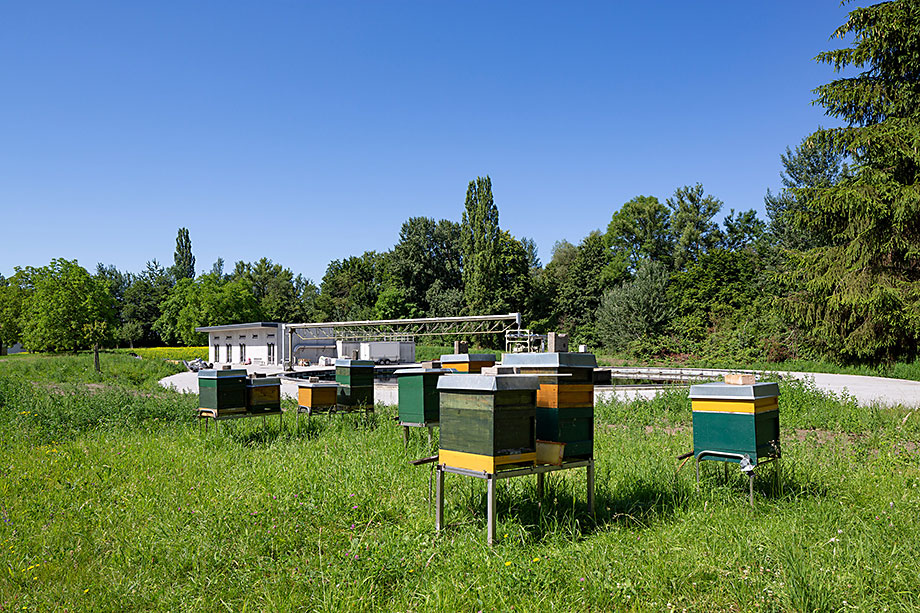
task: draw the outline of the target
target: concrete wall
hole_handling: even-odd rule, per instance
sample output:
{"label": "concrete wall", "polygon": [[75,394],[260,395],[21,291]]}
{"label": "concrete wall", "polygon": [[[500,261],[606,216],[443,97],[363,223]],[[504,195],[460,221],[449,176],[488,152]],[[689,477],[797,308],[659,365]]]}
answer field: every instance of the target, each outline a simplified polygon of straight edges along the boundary
{"label": "concrete wall", "polygon": [[[241,362],[241,345],[245,345],[245,358],[255,363],[269,364],[276,365],[281,363],[281,342],[278,328],[268,328],[258,327],[209,332],[209,362],[237,364]],[[274,356],[270,360],[269,351],[269,345],[274,345]],[[228,360],[227,349],[228,344],[230,349],[230,355]]]}

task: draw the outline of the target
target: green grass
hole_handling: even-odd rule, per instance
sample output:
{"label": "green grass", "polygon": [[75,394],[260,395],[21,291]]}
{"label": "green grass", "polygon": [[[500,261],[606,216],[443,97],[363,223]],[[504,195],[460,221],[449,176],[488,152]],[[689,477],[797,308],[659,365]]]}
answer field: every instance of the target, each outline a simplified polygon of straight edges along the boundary
{"label": "green grass", "polygon": [[774,492],[770,478],[758,479],[755,509],[746,506],[746,483],[734,469],[726,482],[720,466],[704,462],[704,484],[696,491],[690,462],[679,471],[676,456],[693,447],[687,392],[676,390],[651,401],[605,403],[596,410],[597,518],[592,520],[584,504],[584,473],[580,470],[549,476],[542,505],[537,502],[533,477],[501,481],[498,493],[498,543],[492,550],[485,546],[485,488],[481,480],[447,476],[447,531],[435,535],[432,508],[428,501],[430,468],[409,466],[408,460],[430,454],[425,437],[416,431],[407,451],[389,406],[367,422],[357,416],[316,417],[298,434],[289,414],[281,431],[277,419],[230,422],[201,435],[191,417],[196,397],[151,390],[144,361],[132,360],[102,388],[89,388],[81,370],[43,362],[45,370],[74,376],[50,389],[30,382],[0,361],[0,561],[0,610],[242,610],[581,611],[586,610],[905,611],[920,608],[920,539],[916,539],[916,518],[920,512],[920,418],[902,409],[859,408],[848,398],[827,397],[805,383],[782,384],[783,488]]}

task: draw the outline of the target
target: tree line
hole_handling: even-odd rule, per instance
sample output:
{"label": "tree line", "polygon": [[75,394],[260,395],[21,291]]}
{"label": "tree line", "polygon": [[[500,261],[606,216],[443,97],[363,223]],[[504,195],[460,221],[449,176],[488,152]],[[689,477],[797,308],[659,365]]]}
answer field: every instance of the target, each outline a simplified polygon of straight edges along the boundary
{"label": "tree line", "polygon": [[780,156],[782,189],[765,194],[766,220],[753,210],[735,211],[698,184],[680,187],[669,196],[640,195],[623,204],[603,226],[574,243],[557,241],[547,264],[540,263],[534,242],[502,228],[488,175],[470,181],[458,220],[413,217],[404,222],[393,248],[331,261],[319,285],[266,258],[252,263],[238,262],[227,272],[220,258],[207,273],[197,274],[188,230],[180,228],[172,267],[152,261],[138,274],[99,264],[93,275],[71,260],[53,260],[47,267],[18,269],[11,279],[0,278],[0,343],[22,342],[33,351],[68,351],[96,345],[204,344],[207,338],[194,327],[248,321],[324,321],[521,312],[526,323],[536,332],[561,331],[591,348],[639,357],[696,356],[738,361],[813,358],[872,363],[915,358],[920,330],[920,153],[920,1],[897,0],[854,10],[835,34],[853,37],[853,45],[817,56],[836,70],[854,66],[860,72],[816,88],[817,103],[845,126],[818,130]]}

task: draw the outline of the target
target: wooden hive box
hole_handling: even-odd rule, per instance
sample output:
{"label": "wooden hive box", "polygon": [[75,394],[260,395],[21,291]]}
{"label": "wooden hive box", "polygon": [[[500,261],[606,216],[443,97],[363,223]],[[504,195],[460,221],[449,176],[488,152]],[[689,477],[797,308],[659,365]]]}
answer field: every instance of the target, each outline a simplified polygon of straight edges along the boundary
{"label": "wooden hive box", "polygon": [[480,373],[482,368],[494,366],[496,359],[495,354],[449,354],[441,356],[440,360],[442,368],[448,369],[452,369],[460,373]]}
{"label": "wooden hive box", "polygon": [[335,363],[335,368],[336,382],[342,385],[357,386],[373,386],[374,382],[374,362],[369,360],[337,359]]}
{"label": "wooden hive box", "polygon": [[394,374],[398,377],[398,413],[400,424],[415,424],[425,426],[438,423],[440,414],[440,399],[437,387],[438,381],[442,375],[452,371],[447,369],[435,368],[398,369]]}
{"label": "wooden hive box", "polygon": [[336,371],[336,381],[338,385],[337,396],[337,403],[343,410],[350,410],[356,408],[372,408],[374,404],[374,362],[369,360],[337,359],[335,363]]}
{"label": "wooden hive box", "polygon": [[441,376],[437,385],[440,396],[440,428],[439,463],[465,469],[494,473],[502,467],[518,464],[533,464],[536,457],[535,432],[536,393],[539,383],[536,377],[523,375],[475,375],[457,374]]}
{"label": "wooden hive box", "polygon": [[755,467],[759,459],[779,457],[779,416],[778,401],[779,389],[777,383],[756,383],[752,385],[734,385],[716,382],[690,386],[690,396],[692,404],[694,455],[699,459],[739,462],[742,456],[748,456]]}
{"label": "wooden hive box", "polygon": [[247,407],[249,413],[266,413],[279,412],[281,409],[281,383],[279,378],[275,377],[266,377],[264,378],[255,378],[247,380]]}
{"label": "wooden hive box", "polygon": [[594,419],[594,370],[597,365],[595,355],[588,353],[566,352],[562,353],[523,353],[503,355],[502,365],[513,367],[521,373],[539,376],[540,385],[536,399],[536,436],[538,440],[565,444],[563,455],[565,459],[593,457]]}
{"label": "wooden hive box", "polygon": [[219,370],[208,369],[199,371],[198,375],[199,391],[199,411],[209,414],[215,417],[245,413],[248,405],[247,390],[247,374],[245,369]]}
{"label": "wooden hive box", "polygon": [[310,413],[314,413],[324,411],[328,411],[335,408],[337,403],[337,394],[338,384],[330,381],[319,381],[317,382],[304,382],[298,383],[298,406]]}

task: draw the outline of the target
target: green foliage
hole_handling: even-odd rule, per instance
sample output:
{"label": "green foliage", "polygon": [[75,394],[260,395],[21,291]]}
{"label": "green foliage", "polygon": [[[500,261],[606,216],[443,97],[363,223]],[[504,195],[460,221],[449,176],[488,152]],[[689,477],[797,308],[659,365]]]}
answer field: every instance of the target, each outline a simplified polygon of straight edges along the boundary
{"label": "green foliage", "polygon": [[121,337],[131,345],[138,344],[150,345],[159,343],[161,339],[154,329],[154,324],[161,315],[161,305],[169,294],[172,285],[168,272],[156,261],[147,261],[145,270],[137,275],[132,275],[132,281],[124,291],[121,311],[123,323],[120,332]]}
{"label": "green foliage", "polygon": [[626,278],[626,259],[624,254],[614,254],[609,250],[605,237],[598,231],[592,231],[573,251],[564,245],[559,250],[561,270],[554,271],[560,274],[560,284],[558,288],[556,302],[559,324],[563,330],[574,333],[573,341],[594,344],[594,317],[605,290]]}
{"label": "green foliage", "polygon": [[463,258],[462,275],[467,306],[470,314],[477,315],[495,313],[496,293],[500,286],[498,281],[500,252],[502,248],[498,209],[494,202],[490,177],[477,177],[469,183],[466,194],[465,206],[462,216],[461,243]]}
{"label": "green foliage", "polygon": [[196,275],[195,272],[195,258],[192,252],[192,244],[190,238],[188,228],[180,228],[178,231],[174,256],[174,264],[171,271],[174,280],[177,282],[182,279],[194,279]]}
{"label": "green foliage", "polygon": [[845,156],[826,143],[822,143],[806,138],[796,148],[793,153],[788,146],[781,159],[785,171],[780,173],[783,189],[775,195],[768,190],[764,200],[769,220],[769,230],[779,247],[800,251],[831,244],[831,238],[823,228],[811,228],[800,222],[812,214],[813,208],[809,190],[834,185],[849,172],[844,160]]}
{"label": "green foliage", "polygon": [[673,266],[678,270],[682,270],[694,262],[703,254],[720,243],[722,238],[721,231],[713,219],[722,207],[722,202],[710,195],[705,195],[701,183],[694,186],[685,186],[677,189],[673,197],[668,199],[667,203],[671,210],[670,225],[673,237],[672,252]]}
{"label": "green foliage", "polygon": [[651,260],[668,264],[672,255],[671,232],[668,208],[662,205],[655,196],[637,196],[622,206],[612,217],[605,236],[608,243],[615,252],[624,252],[629,262],[630,269],[635,271],[643,260]]}
{"label": "green foliage", "polygon": [[322,315],[324,321],[369,320],[374,318],[376,304],[386,275],[387,255],[369,251],[358,257],[350,257],[343,260],[336,260],[330,263],[320,285],[320,292],[315,301],[316,308]]}
{"label": "green foliage", "polygon": [[[115,320],[115,305],[106,280],[92,276],[74,260],[55,259],[45,268],[34,270],[31,281],[32,288],[23,306],[22,331],[23,344],[33,351],[73,351],[90,346],[91,340],[99,338],[99,332],[113,325]],[[87,326],[93,333],[87,335]]]}
{"label": "green foliage", "polygon": [[596,315],[599,341],[605,346],[615,350],[625,349],[629,343],[662,335],[674,314],[668,298],[667,289],[670,277],[665,265],[653,260],[644,260],[639,265],[635,278],[607,291],[604,295]]}
{"label": "green foliage", "polygon": [[[396,289],[400,290],[405,307],[399,312],[427,314],[432,310],[432,300],[442,303],[441,294],[457,290],[462,292],[463,284],[461,265],[461,226],[455,222],[424,217],[413,217],[404,222],[400,231],[399,240],[392,250],[391,271]],[[450,313],[459,316],[460,310]]]}
{"label": "green foliage", "polygon": [[817,342],[844,359],[877,361],[916,356],[920,334],[920,206],[920,38],[920,10],[915,0],[898,0],[855,9],[834,34],[841,39],[852,34],[852,46],[822,53],[815,59],[839,71],[850,68],[861,70],[856,76],[839,78],[816,89],[817,101],[828,114],[846,122],[846,127],[818,130],[810,139],[818,148],[829,148],[853,159],[853,172],[832,185],[796,189],[796,195],[811,201],[811,210],[796,213],[796,224],[830,238],[830,244],[813,248],[794,259],[794,274],[790,277],[791,292],[784,305],[789,315],[801,329],[812,331]]}
{"label": "green foliage", "polygon": [[258,321],[261,315],[258,304],[247,281],[243,279],[222,283],[212,275],[208,274],[195,279],[180,279],[161,305],[162,313],[152,327],[166,343],[199,346],[207,344],[207,334],[194,331],[199,327]]}
{"label": "green foliage", "polygon": [[720,314],[745,308],[752,304],[764,291],[764,276],[759,272],[756,254],[748,251],[731,251],[715,248],[702,256],[686,270],[674,274],[672,281],[668,288],[668,294],[679,318],[674,327],[683,335],[695,340],[700,340],[706,336],[712,314]]}

